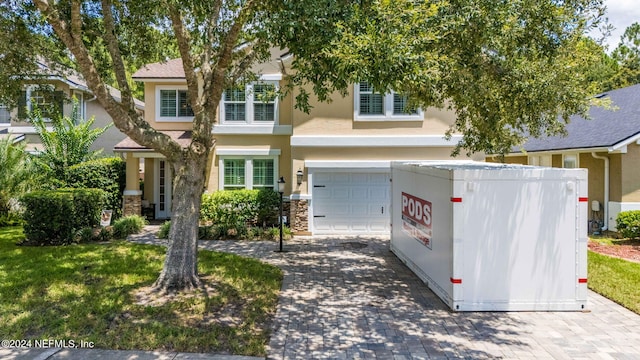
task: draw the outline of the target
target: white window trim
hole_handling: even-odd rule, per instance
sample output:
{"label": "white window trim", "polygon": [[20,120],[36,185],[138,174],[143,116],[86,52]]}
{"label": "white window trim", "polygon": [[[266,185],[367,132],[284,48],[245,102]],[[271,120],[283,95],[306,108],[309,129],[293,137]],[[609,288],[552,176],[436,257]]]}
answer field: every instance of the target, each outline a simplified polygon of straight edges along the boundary
{"label": "white window trim", "polygon": [[276,92],[279,91],[279,82],[276,80],[260,80],[260,81],[249,83],[245,86],[245,121],[229,121],[225,120],[225,109],[224,92],[223,92],[219,107],[219,117],[221,125],[235,125],[244,126],[248,125],[261,126],[271,126],[279,124],[279,99],[277,96],[274,100],[274,121],[254,121],[254,109],[253,105],[254,101],[254,97],[253,86],[256,84],[274,85]]}
{"label": "white window trim", "polygon": [[[155,98],[156,102],[155,107],[155,122],[192,122],[194,118],[193,116],[181,117],[177,116],[173,117],[164,117],[160,116],[161,110],[161,99],[160,94],[161,90],[173,90],[178,91],[187,90],[187,85],[158,85],[155,89]],[[176,96],[176,102],[178,99]]]}
{"label": "white window trim", "polygon": [[[51,85],[46,84],[42,85],[28,85],[25,90],[26,101],[25,103],[26,109],[30,112],[34,111],[33,110],[32,103],[32,98],[31,94],[33,91],[37,91],[42,88],[45,87],[52,92],[57,90]],[[47,117],[43,117],[42,120],[45,122],[51,122],[51,119]],[[60,109],[60,111],[63,112],[63,116],[64,114],[64,109]]]}
{"label": "white window trim", "polygon": [[359,82],[353,85],[354,91],[354,120],[359,121],[424,121],[424,111],[419,107],[416,114],[394,114],[393,111],[394,93],[393,91],[384,95],[383,102],[383,115],[360,115],[360,89]]}
{"label": "white window trim", "polygon": [[570,153],[568,154],[563,154],[562,157],[562,167],[565,168],[565,158],[570,156],[571,157],[575,157],[575,161],[576,165],[575,168],[580,168],[579,155],[579,153]]}
{"label": "white window trim", "polygon": [[224,182],[224,161],[230,159],[241,159],[245,160],[245,185],[244,189],[253,189],[253,159],[272,159],[274,162],[274,179],[273,188],[277,190],[277,180],[279,177],[279,163],[277,155],[243,155],[245,156],[237,155],[219,155],[218,172],[219,177],[218,186],[218,190],[224,190],[225,185]]}

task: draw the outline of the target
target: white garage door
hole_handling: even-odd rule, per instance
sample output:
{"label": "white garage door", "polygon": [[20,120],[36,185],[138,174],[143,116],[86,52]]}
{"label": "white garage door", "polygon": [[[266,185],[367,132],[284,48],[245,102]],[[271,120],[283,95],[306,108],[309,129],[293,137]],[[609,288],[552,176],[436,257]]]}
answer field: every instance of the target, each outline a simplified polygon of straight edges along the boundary
{"label": "white garage door", "polygon": [[313,234],[389,234],[390,217],[389,213],[390,205],[390,176],[389,172],[379,173],[317,172],[313,175],[312,201],[313,213]]}

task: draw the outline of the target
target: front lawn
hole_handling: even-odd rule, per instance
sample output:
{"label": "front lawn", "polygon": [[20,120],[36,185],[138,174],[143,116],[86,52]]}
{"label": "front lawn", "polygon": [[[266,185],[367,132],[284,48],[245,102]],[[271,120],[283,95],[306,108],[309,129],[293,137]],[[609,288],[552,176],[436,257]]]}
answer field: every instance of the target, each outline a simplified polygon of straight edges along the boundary
{"label": "front lawn", "polygon": [[209,288],[204,296],[181,297],[163,305],[136,305],[136,290],[152,284],[161,270],[165,252],[163,247],[117,241],[106,244],[90,244],[59,247],[27,247],[14,245],[23,237],[21,228],[0,228],[0,339],[48,339],[93,342],[97,348],[114,349],[164,350],[190,352],[213,352],[260,356],[265,355],[265,345],[269,339],[269,323],[275,312],[283,273],[276,267],[235,255],[201,250],[199,254],[199,271]]}
{"label": "front lawn", "polygon": [[588,285],[590,289],[606,297],[639,314],[640,314],[640,263],[632,262],[588,251]]}

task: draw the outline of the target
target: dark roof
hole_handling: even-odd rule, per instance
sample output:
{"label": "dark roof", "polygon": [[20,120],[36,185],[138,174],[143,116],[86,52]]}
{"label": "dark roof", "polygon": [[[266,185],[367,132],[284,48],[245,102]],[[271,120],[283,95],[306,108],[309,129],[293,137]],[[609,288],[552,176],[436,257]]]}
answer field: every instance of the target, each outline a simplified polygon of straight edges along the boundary
{"label": "dark roof", "polygon": [[[572,116],[566,127],[567,136],[544,137],[539,139],[531,138],[522,147],[528,152],[560,150],[610,147],[622,142],[640,133],[640,84],[610,91],[596,96],[600,98],[610,98],[612,109],[608,110],[602,107],[592,106],[589,111],[590,120],[577,116]],[[520,152],[519,148],[513,152]]]}
{"label": "dark roof", "polygon": [[[140,151],[151,150],[151,149],[138,144],[133,140],[131,138],[127,137],[114,146],[114,151]],[[181,146],[181,147],[186,148],[190,144],[192,131],[161,131],[165,134],[169,136]]]}

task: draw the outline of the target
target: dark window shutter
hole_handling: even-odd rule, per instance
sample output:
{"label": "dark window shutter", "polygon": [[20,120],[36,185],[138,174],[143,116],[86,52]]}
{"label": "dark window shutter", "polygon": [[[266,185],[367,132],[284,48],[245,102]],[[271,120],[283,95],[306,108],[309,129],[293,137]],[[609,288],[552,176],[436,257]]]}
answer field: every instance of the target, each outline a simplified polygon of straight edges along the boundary
{"label": "dark window shutter", "polygon": [[21,91],[21,94],[18,100],[18,118],[21,120],[25,120],[27,116],[27,112],[26,105],[27,107],[26,91]]}
{"label": "dark window shutter", "polygon": [[53,95],[53,99],[52,103],[53,105],[52,114],[51,112],[52,117],[62,117],[63,113],[63,109],[64,105],[65,95],[63,91],[54,91]]}

